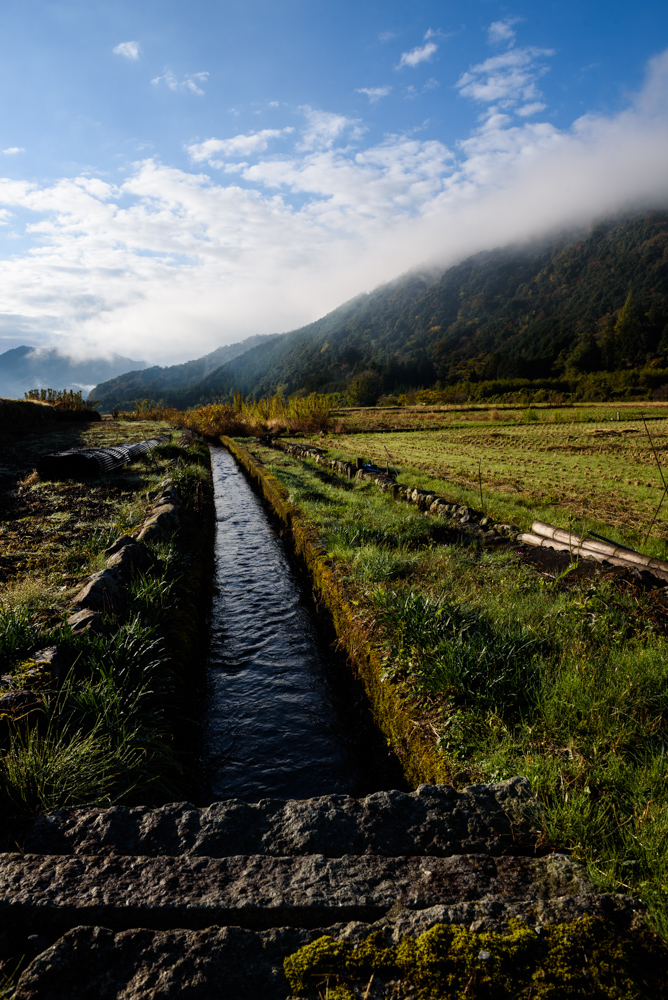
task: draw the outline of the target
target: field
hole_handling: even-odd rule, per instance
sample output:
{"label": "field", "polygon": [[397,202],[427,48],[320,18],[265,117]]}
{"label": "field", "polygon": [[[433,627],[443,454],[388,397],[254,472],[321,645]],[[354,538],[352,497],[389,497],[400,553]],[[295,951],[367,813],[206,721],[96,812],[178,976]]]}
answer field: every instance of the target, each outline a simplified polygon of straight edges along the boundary
{"label": "field", "polygon": [[[584,573],[573,566],[558,573],[537,572],[517,545],[489,551],[461,537],[444,519],[419,512],[415,506],[397,502],[368,482],[354,484],[274,449],[254,446],[254,452],[281,481],[318,531],[341,582],[359,609],[359,623],[384,657],[386,682],[397,685],[413,718],[443,755],[455,786],[527,774],[543,807],[543,846],[572,851],[602,890],[633,892],[644,900],[654,927],[668,936],[668,761],[668,601],[663,590],[627,574],[615,575],[600,568]],[[487,418],[451,411],[447,428],[398,432],[345,431],[312,439],[332,457],[362,457],[384,464],[386,446],[401,471],[400,479],[480,509],[478,463],[481,458],[484,509],[495,517],[526,528],[537,517],[558,523],[592,527],[608,536],[635,544],[646,533],[661,495],[655,459],[638,410],[615,411],[589,407],[574,414],[565,410],[521,411]],[[657,521],[645,550],[667,556],[668,512]],[[662,416],[647,422],[661,462],[667,445],[668,426]]]}
{"label": "field", "polygon": [[[571,408],[497,408],[438,411],[429,414],[392,410],[391,418],[414,424],[415,429],[399,431],[377,427],[382,416],[372,410],[354,411],[341,419],[342,431],[312,440],[342,456],[359,455],[384,466],[389,454],[401,472],[399,482],[420,480],[420,484],[480,507],[480,486],[486,512],[510,519],[526,530],[536,517],[565,527],[572,523],[576,530],[591,528],[634,547],[643,542],[662,496],[663,486],[653,449],[652,442],[668,480],[668,415],[664,405],[602,404]],[[666,558],[668,535],[668,502],[656,520],[645,551]],[[645,415],[651,441],[640,416]],[[429,419],[441,426],[423,426]]]}

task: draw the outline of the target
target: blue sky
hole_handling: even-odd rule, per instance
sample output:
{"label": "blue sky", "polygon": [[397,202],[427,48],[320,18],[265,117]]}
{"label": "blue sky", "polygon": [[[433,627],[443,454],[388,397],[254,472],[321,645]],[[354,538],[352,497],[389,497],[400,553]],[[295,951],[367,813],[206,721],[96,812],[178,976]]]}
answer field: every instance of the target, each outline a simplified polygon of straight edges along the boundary
{"label": "blue sky", "polygon": [[0,141],[0,351],[22,343],[53,346],[81,355],[115,351],[161,364],[184,360],[252,334],[286,330],[318,317],[352,296],[419,265],[450,264],[469,252],[592,220],[613,210],[668,203],[668,4],[579,2],[499,4],[493,0],[330,3],[302,0],[227,2],[39,2],[5,3],[0,13],[0,83],[4,97]]}

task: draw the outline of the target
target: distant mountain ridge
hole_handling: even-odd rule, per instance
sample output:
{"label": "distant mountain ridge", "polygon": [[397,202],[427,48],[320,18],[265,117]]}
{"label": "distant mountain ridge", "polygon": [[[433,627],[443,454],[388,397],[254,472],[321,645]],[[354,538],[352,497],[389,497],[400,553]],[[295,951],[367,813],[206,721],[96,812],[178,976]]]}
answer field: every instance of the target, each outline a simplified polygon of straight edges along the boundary
{"label": "distant mountain ridge", "polygon": [[141,368],[146,363],[117,355],[111,357],[77,361],[62,355],[53,349],[44,349],[23,345],[0,354],[0,397],[22,399],[26,391],[38,388],[49,388],[83,390],[84,397],[95,383],[107,380],[132,368]]}
{"label": "distant mountain ridge", "polygon": [[277,336],[271,335],[255,335],[237,343],[221,346],[203,357],[180,364],[166,367],[156,366],[139,370],[125,372],[94,387],[90,395],[97,400],[100,409],[109,410],[115,408],[132,409],[136,401],[148,398],[154,402],[176,390],[185,389],[198,383],[210,373],[241,354]]}
{"label": "distant mountain ridge", "polygon": [[[186,406],[229,397],[235,390],[256,397],[279,391],[345,391],[359,402],[373,402],[379,394],[412,387],[496,379],[557,377],[568,372],[613,371],[650,364],[668,366],[668,211],[661,209],[630,218],[606,220],[590,229],[546,241],[483,251],[440,273],[413,273],[358,297],[304,328],[266,339],[185,386],[165,377],[158,386],[146,380],[144,396],[155,402]],[[121,398],[125,377],[116,380],[116,398],[108,385],[97,386],[95,391],[107,404]]]}

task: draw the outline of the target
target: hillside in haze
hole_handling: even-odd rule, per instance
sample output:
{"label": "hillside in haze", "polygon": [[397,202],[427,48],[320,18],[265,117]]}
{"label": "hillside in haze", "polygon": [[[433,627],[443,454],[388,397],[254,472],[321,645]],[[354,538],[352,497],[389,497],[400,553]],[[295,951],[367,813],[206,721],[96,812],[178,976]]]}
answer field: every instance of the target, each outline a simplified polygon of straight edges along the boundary
{"label": "hillside in haze", "polygon": [[0,398],[22,398],[27,391],[38,388],[49,388],[82,390],[85,398],[94,383],[112,378],[133,368],[141,368],[145,363],[117,355],[107,358],[77,361],[63,355],[52,349],[39,349],[24,345],[0,354]]}
{"label": "hillside in haze", "polygon": [[[652,211],[625,221],[611,220],[588,230],[552,241],[496,249],[477,254],[439,275],[412,274],[350,301],[307,327],[263,341],[188,385],[171,380],[172,369],[165,369],[160,383],[144,381],[143,397],[180,406],[228,398],[235,390],[256,397],[279,391],[344,391],[359,403],[371,403],[381,394],[414,387],[496,379],[559,377],[566,373],[622,370],[649,364],[668,366],[668,211]],[[108,405],[128,398],[125,375],[95,390]]]}
{"label": "hillside in haze", "polygon": [[180,364],[166,367],[157,366],[127,372],[93,387],[91,396],[97,400],[100,409],[109,410],[114,408],[133,409],[135,401],[149,398],[154,401],[169,396],[173,391],[186,390],[190,387],[197,384],[210,373],[241,354],[272,339],[277,335],[260,336],[256,335],[238,343],[222,346],[201,358]]}

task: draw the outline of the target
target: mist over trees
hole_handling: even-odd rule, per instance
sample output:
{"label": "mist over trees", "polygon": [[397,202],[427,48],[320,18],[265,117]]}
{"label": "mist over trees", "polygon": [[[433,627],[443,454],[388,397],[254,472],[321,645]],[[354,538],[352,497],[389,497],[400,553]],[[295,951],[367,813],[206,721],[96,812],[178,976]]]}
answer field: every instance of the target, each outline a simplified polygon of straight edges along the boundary
{"label": "mist over trees", "polygon": [[[274,393],[340,392],[352,405],[372,405],[382,398],[420,387],[457,387],[476,397],[529,381],[559,388],[590,377],[594,395],[606,392],[604,373],[617,376],[606,384],[630,385],[634,381],[650,388],[668,381],[668,211],[656,210],[631,219],[602,222],[591,230],[547,242],[495,249],[472,256],[441,274],[412,274],[355,299],[307,327],[262,342],[186,386],[170,379],[171,369],[162,369],[159,386],[143,378],[143,395],[153,402],[184,406],[228,398],[236,391],[255,399]],[[93,391],[103,406],[133,406],[123,375]]]}

